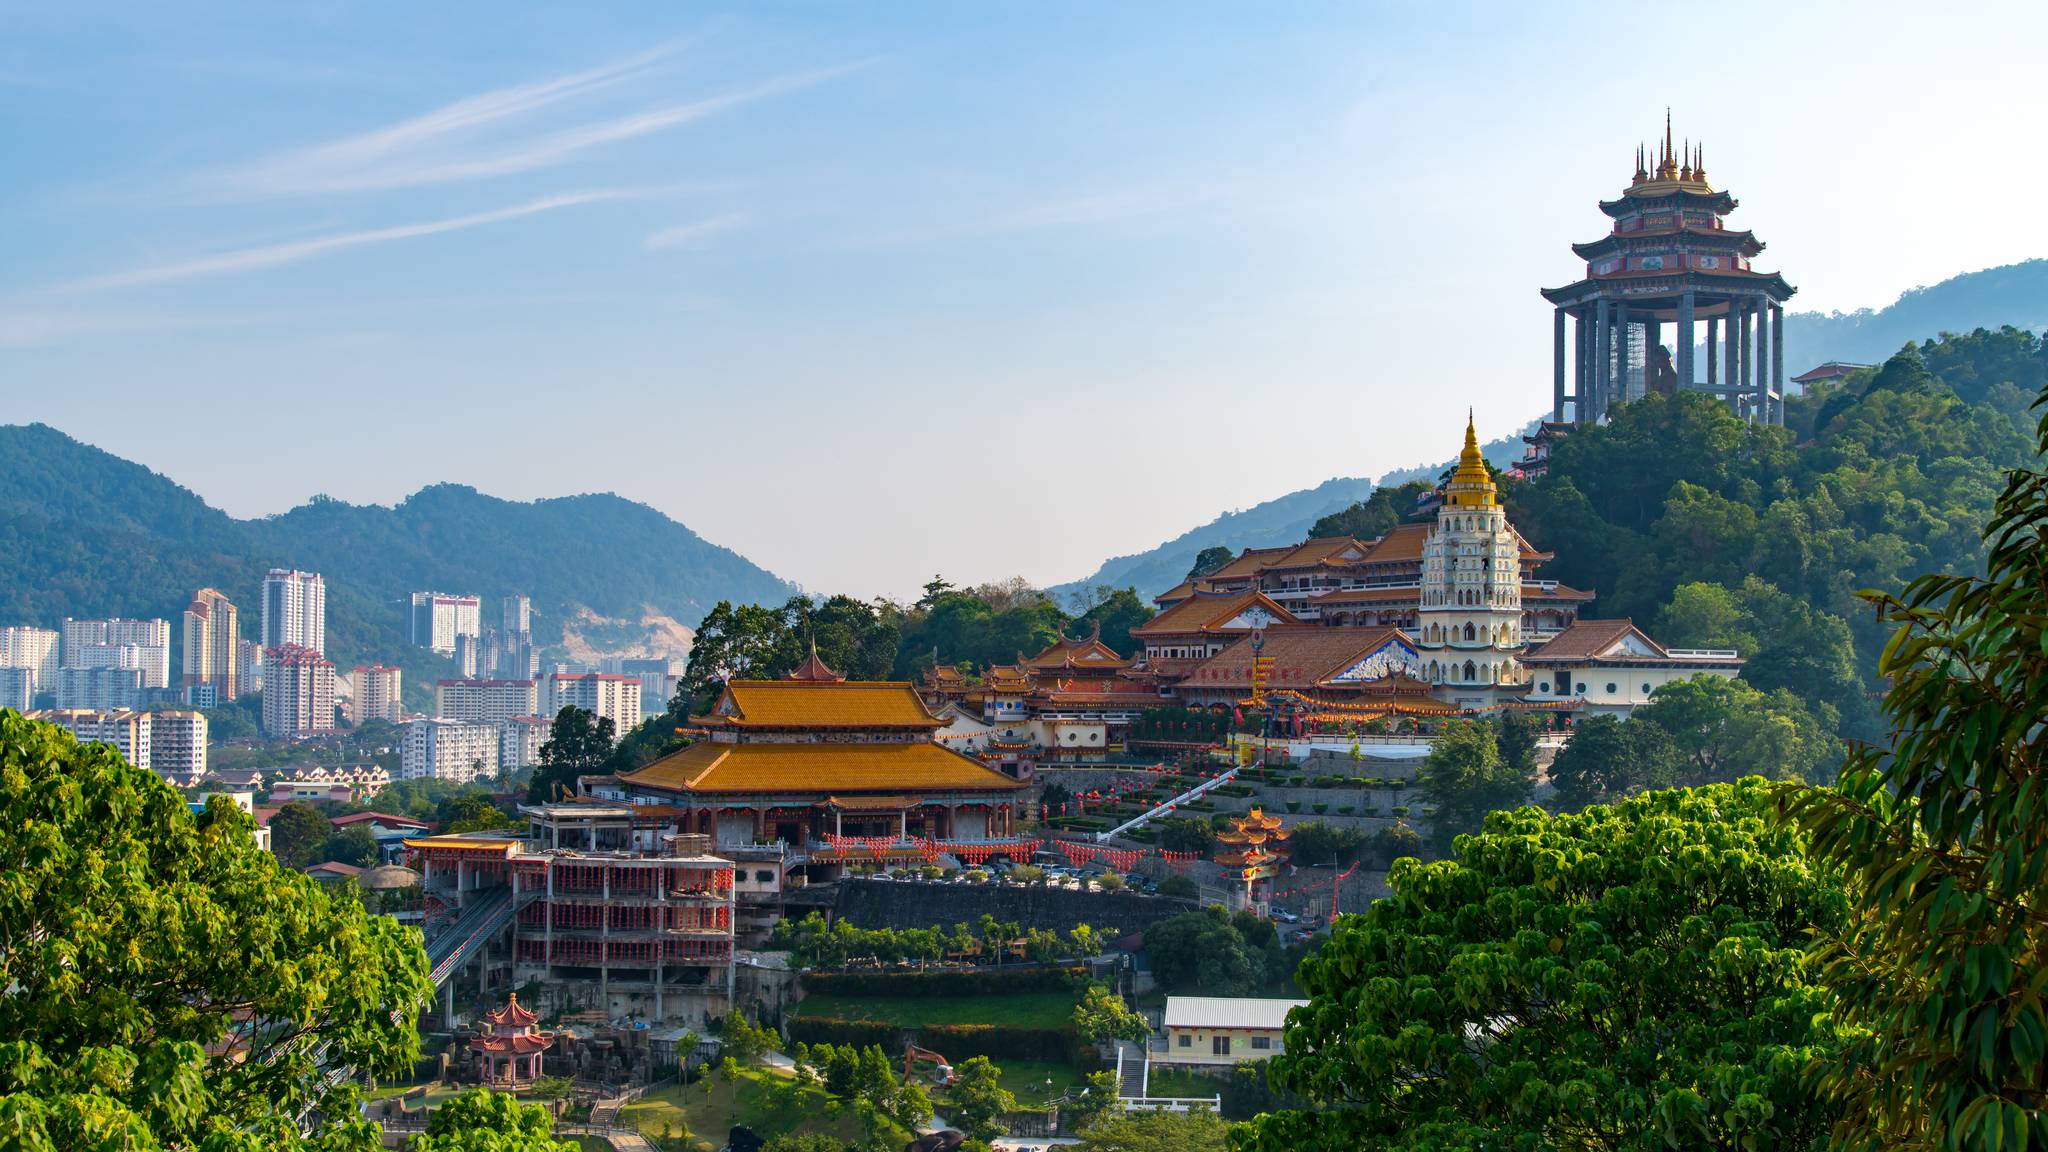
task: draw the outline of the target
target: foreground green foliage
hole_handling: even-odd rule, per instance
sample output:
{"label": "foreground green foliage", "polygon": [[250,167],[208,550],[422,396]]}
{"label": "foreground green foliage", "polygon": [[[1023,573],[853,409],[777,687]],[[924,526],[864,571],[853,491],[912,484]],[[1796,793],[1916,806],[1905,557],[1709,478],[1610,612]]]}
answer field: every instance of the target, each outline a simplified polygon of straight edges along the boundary
{"label": "foreground green foliage", "polygon": [[[1893,682],[1883,706],[1894,733],[1887,746],[1857,748],[1845,765],[1837,789],[1787,792],[1786,806],[1812,834],[1816,853],[1848,870],[1860,898],[1861,912],[1846,924],[1823,924],[1818,955],[1838,997],[1837,1016],[1856,1038],[1843,1059],[1816,1066],[1840,1112],[1840,1148],[1934,1149],[1979,1152],[2048,1148],[2048,844],[2048,764],[2044,764],[2044,719],[2048,719],[2048,473],[2037,468],[2012,474],[1986,532],[1990,554],[1984,578],[1924,577],[1896,597],[1876,597],[1885,618],[1898,625],[1879,667]],[[2037,427],[2040,449],[2048,455],[2048,418]]]}
{"label": "foreground green foliage", "polygon": [[1838,1112],[1804,1079],[1807,1065],[1838,1050],[1804,950],[1809,929],[1838,927],[1847,915],[1844,891],[1809,864],[1797,832],[1777,822],[1766,782],[1751,781],[1652,794],[1562,817],[1530,808],[1492,814],[1483,833],[1460,840],[1458,858],[1426,865],[1404,860],[1391,875],[1393,894],[1360,916],[1343,917],[1327,945],[1303,962],[1297,977],[1313,1003],[1293,1013],[1282,1054],[1271,1064],[1273,1082],[1325,1107],[1264,1115],[1237,1133],[1244,1150],[1580,1148],[1650,1150],[1693,1148],[1792,1149],[1818,1146]]}
{"label": "foreground green foliage", "polygon": [[483,1088],[461,1094],[435,1108],[429,1119],[426,1132],[409,1143],[407,1152],[579,1152],[577,1143],[553,1139],[553,1119],[544,1107],[520,1103],[515,1097]]}
{"label": "foreground green foliage", "polygon": [[[80,746],[63,729],[0,713],[0,915],[0,1115],[0,1145],[25,1152],[71,1152],[78,1149],[366,1149],[378,1147],[374,1126],[356,1120],[354,1083],[327,1083],[326,1072],[341,1067],[388,1075],[410,1070],[419,1048],[412,1018],[429,994],[424,953],[414,932],[329,894],[254,846],[250,819],[222,799],[197,816],[155,775],[129,767],[105,745]],[[313,1114],[330,1119],[307,1138],[296,1121]]]}
{"label": "foreground green foliage", "polygon": [[1228,1127],[1213,1112],[1199,1111],[1185,1114],[1165,1112],[1139,1112],[1111,1115],[1097,1121],[1081,1133],[1079,1152],[1224,1152]]}

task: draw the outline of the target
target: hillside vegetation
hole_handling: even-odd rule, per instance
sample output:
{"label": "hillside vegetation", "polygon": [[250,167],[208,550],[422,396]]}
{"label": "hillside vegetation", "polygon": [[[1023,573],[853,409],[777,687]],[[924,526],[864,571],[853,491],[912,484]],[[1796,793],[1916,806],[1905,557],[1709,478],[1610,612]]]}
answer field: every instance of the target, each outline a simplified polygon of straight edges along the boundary
{"label": "hillside vegetation", "polygon": [[1548,475],[1534,482],[1509,483],[1504,494],[1512,521],[1538,547],[1557,554],[1540,574],[1598,592],[1592,615],[1636,618],[1669,645],[1738,647],[1750,658],[1743,676],[1761,689],[1786,688],[1835,719],[1848,736],[1873,732],[1876,657],[1886,632],[1854,595],[1863,588],[1894,592],[1922,572],[1972,573],[1983,565],[1982,527],[2010,469],[2036,462],[2026,410],[2048,374],[2048,352],[2033,334],[2006,327],[1909,345],[1876,369],[1857,374],[1839,388],[1790,401],[1787,428],[1749,425],[1703,393],[1652,396],[1617,409],[1609,426],[1577,430],[1557,445]]}
{"label": "hillside vegetation", "polygon": [[237,521],[165,477],[40,425],[0,427],[0,621],[55,625],[64,618],[117,615],[174,619],[198,587],[218,586],[241,607],[244,636],[257,633],[261,574],[273,565],[320,571],[328,584],[328,654],[344,667],[363,660],[402,658],[422,676],[447,663],[407,649],[407,595],[427,589],[484,595],[488,619],[494,596],[521,591],[534,598],[537,640],[554,643],[577,608],[633,623],[649,613],[695,622],[720,600],[779,602],[792,587],[729,549],[714,545],[652,508],[608,494],[571,496],[528,503],[501,500],[455,484],[429,487],[393,508],[352,505],[322,497],[277,517]]}

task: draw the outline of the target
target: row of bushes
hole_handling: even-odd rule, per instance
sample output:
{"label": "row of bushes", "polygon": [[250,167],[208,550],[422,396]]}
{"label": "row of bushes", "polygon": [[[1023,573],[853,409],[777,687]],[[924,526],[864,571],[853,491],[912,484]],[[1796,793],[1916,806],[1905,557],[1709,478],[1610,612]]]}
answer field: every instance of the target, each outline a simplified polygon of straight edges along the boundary
{"label": "row of bushes", "polygon": [[[1405,818],[1410,815],[1411,807],[1407,805],[1393,805],[1390,814],[1396,818]],[[1319,815],[1328,813],[1331,808],[1330,804],[1318,802],[1310,806],[1312,812]],[[1285,801],[1286,812],[1297,813],[1302,809],[1302,802],[1294,800]],[[1377,805],[1369,804],[1363,806],[1361,814],[1370,817],[1376,816],[1380,813]],[[1343,806],[1338,809],[1339,814],[1348,816],[1359,810],[1351,806]]]}
{"label": "row of bushes", "polygon": [[1087,970],[1075,966],[1002,969],[975,969],[916,972],[817,972],[803,974],[802,985],[807,993],[858,997],[863,996],[897,997],[918,996],[946,997],[991,995],[1070,990],[1087,981]]}
{"label": "row of bushes", "polygon": [[955,1062],[982,1055],[998,1061],[1006,1059],[1079,1063],[1086,1048],[1073,1029],[1032,1029],[982,1024],[927,1025],[913,1030],[887,1022],[800,1015],[788,1021],[789,1041],[811,1044],[845,1044],[860,1048],[876,1044],[885,1052],[900,1052],[909,1041],[942,1053]]}

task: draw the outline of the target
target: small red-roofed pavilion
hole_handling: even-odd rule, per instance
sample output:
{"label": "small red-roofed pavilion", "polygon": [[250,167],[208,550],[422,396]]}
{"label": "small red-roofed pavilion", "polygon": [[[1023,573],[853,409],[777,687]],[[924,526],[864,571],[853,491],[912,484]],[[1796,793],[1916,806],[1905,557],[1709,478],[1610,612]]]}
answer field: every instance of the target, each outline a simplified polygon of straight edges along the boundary
{"label": "small red-roofed pavilion", "polygon": [[543,1076],[543,1052],[554,1044],[554,1035],[537,1029],[538,1016],[518,1003],[516,993],[509,996],[505,1006],[484,1015],[481,1029],[469,1042],[469,1049],[475,1055],[478,1075],[487,1084],[517,1085]]}

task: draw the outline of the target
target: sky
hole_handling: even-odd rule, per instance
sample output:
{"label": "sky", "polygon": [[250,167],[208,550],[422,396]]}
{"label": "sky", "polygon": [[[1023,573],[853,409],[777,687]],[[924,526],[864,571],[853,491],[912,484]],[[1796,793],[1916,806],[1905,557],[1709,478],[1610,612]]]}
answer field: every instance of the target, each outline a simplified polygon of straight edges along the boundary
{"label": "sky", "polygon": [[2048,254],[2048,215],[2026,209],[2048,170],[2034,137],[2048,5],[1015,4],[774,5],[0,3],[0,423],[39,421],[166,474],[238,517],[276,514],[317,495],[387,505],[444,480],[515,500],[605,490],[648,503],[812,591],[911,597],[926,579],[1062,582],[1217,516],[1337,476],[1369,476],[1454,455],[1469,406],[1484,437],[1503,436],[1548,406],[1551,318],[1536,290],[1578,278],[1569,245],[1605,231],[1596,203],[1627,183],[1634,147],[1663,128],[1704,143],[1709,178],[1742,201],[1730,224],[1756,230],[1805,311],[1873,307],[1957,273]]}

